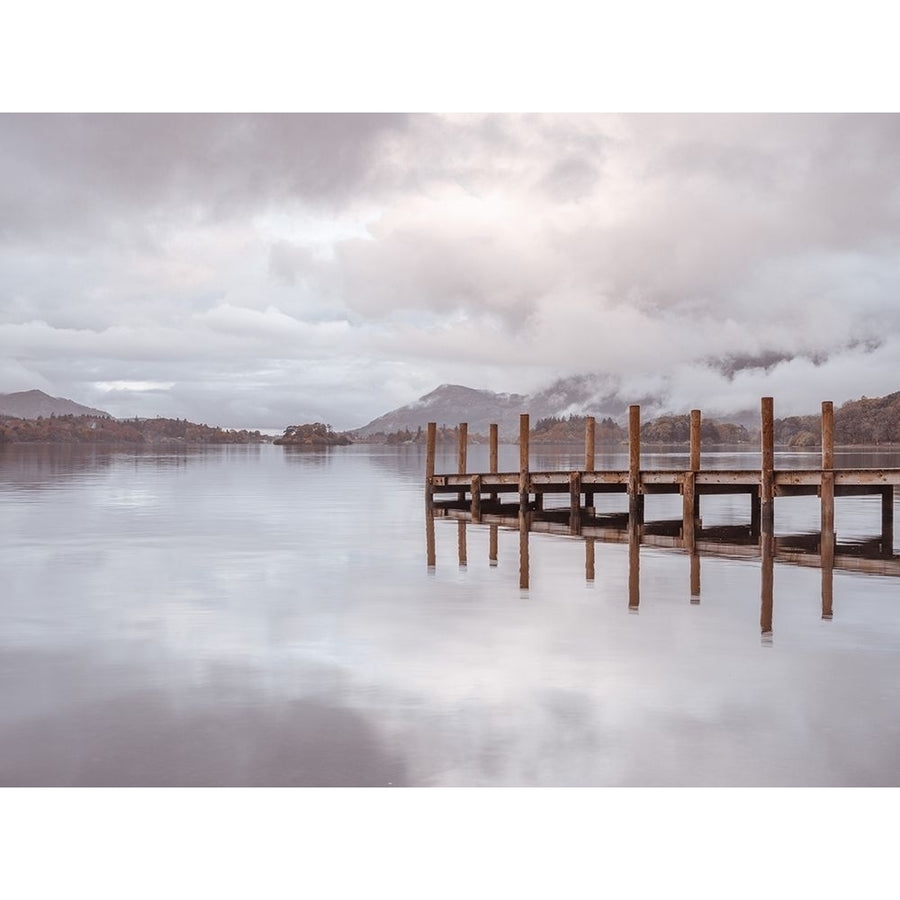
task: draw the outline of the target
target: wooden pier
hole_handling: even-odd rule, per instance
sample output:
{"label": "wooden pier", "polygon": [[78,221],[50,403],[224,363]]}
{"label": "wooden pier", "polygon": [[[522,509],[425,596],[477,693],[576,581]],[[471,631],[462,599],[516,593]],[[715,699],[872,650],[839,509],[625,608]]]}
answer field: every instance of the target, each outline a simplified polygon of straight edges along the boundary
{"label": "wooden pier", "polygon": [[[586,419],[584,467],[569,471],[532,471],[529,462],[529,415],[521,415],[519,432],[520,462],[517,472],[498,472],[498,428],[490,426],[489,472],[467,472],[467,425],[460,424],[458,462],[456,473],[435,473],[436,423],[428,423],[425,483],[426,514],[429,519],[454,511],[463,512],[465,521],[480,522],[490,518],[518,517],[519,527],[527,531],[540,522],[561,526],[573,536],[604,525],[636,529],[639,536],[652,529],[644,520],[646,495],[675,493],[683,497],[681,518],[675,535],[684,549],[692,550],[702,534],[701,502],[704,495],[745,494],[749,497],[748,535],[761,543],[774,533],[774,505],[778,497],[819,496],[821,508],[821,552],[825,557],[834,550],[834,498],[872,494],[881,496],[880,551],[883,557],[893,557],[894,490],[900,483],[900,468],[840,469],[834,468],[834,417],[832,401],[821,403],[821,463],[819,469],[775,469],[773,399],[765,396],[760,403],[760,467],[748,470],[703,469],[701,465],[701,411],[691,411],[689,462],[686,469],[645,469],[641,468],[640,406],[628,407],[629,465],[627,470],[597,470],[595,459],[595,419]],[[619,493],[627,496],[627,511],[598,515],[593,503],[595,495]],[[565,507],[546,508],[544,499],[555,495],[569,499]]]}

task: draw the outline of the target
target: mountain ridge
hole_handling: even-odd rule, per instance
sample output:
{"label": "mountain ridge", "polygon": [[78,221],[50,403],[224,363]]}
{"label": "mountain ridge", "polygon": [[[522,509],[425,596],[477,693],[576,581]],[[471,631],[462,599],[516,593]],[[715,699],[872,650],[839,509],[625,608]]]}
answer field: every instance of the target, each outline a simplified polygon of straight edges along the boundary
{"label": "mountain ridge", "polygon": [[24,419],[34,419],[56,415],[89,415],[112,418],[108,412],[83,405],[66,398],[53,397],[40,390],[32,390],[0,394],[0,415]]}

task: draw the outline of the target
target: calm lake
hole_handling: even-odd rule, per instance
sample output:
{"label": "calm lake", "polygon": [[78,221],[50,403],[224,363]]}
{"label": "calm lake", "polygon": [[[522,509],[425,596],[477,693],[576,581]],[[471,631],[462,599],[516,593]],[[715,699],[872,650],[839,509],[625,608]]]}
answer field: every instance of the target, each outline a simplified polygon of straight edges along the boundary
{"label": "calm lake", "polygon": [[[701,555],[699,595],[692,596],[691,558],[682,551],[644,545],[639,552],[639,605],[634,604],[628,544],[595,542],[593,581],[586,577],[586,544],[581,538],[531,534],[528,541],[529,587],[520,589],[520,534],[500,527],[495,564],[489,560],[490,526],[435,521],[436,566],[427,567],[422,447],[359,446],[316,452],[266,445],[155,452],[44,445],[0,446],[0,785],[342,785],[419,786],[900,785],[900,578],[834,569],[832,618],[823,618],[822,570],[775,560],[770,634],[761,634],[761,559]],[[835,525],[839,541],[872,539],[880,528],[880,497],[837,499]],[[818,531],[819,508],[815,497],[776,500],[776,535]],[[747,498],[703,498],[703,525],[746,522]],[[579,468],[581,453],[532,448],[533,469]],[[900,453],[837,453],[836,466],[900,466]],[[703,467],[756,468],[758,453],[703,453]],[[646,519],[680,516],[680,497],[648,497]],[[677,468],[688,456],[644,453],[642,467]],[[815,467],[817,454],[778,454],[775,467]],[[598,454],[598,468],[628,468],[624,454]],[[487,470],[487,447],[471,447],[469,470]],[[455,471],[455,447],[439,452],[437,471]],[[517,469],[518,447],[503,446],[500,469]],[[623,496],[603,500],[610,510],[628,506]]]}

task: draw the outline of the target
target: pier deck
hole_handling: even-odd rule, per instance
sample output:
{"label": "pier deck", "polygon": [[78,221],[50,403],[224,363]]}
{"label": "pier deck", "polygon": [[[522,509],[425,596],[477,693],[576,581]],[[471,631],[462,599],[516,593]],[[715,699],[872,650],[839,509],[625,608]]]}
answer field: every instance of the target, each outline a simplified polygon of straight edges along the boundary
{"label": "pier deck", "polygon": [[556,495],[568,498],[566,507],[546,511],[560,525],[559,516],[567,517],[568,533],[579,534],[596,519],[594,495],[616,493],[628,497],[627,521],[634,527],[644,525],[644,497],[654,494],[679,494],[683,499],[680,539],[691,548],[700,529],[701,497],[719,494],[748,494],[750,501],[749,530],[754,539],[774,534],[774,500],[781,497],[812,496],[820,497],[823,546],[834,541],[834,498],[876,494],[882,496],[880,542],[884,554],[893,553],[894,488],[900,484],[900,468],[835,468],[833,402],[822,402],[821,425],[821,466],[817,469],[775,469],[773,401],[769,396],[761,399],[760,460],[759,469],[725,470],[701,468],[701,412],[693,409],[690,419],[690,462],[685,469],[642,469],[640,455],[640,406],[629,406],[629,469],[598,470],[595,465],[595,419],[586,418],[584,466],[580,469],[565,471],[531,471],[529,464],[529,415],[521,415],[519,433],[520,469],[514,472],[498,472],[498,426],[490,425],[490,471],[472,473],[467,470],[467,424],[459,425],[458,464],[456,473],[434,473],[436,424],[428,423],[425,488],[427,513],[431,518],[441,510],[467,510],[471,521],[480,522],[485,514],[531,516],[538,512],[545,520],[545,498]]}

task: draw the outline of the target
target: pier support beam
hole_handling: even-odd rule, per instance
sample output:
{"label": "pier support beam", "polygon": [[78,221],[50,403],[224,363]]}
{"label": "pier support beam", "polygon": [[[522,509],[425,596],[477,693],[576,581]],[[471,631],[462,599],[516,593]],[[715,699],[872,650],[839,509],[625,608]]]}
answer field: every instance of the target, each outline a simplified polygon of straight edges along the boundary
{"label": "pier support beam", "polygon": [[821,408],[821,438],[822,448],[820,501],[821,513],[820,553],[824,565],[827,554],[833,563],[834,541],[834,424],[832,401],[823,401]]}
{"label": "pier support beam", "polygon": [[[466,474],[467,466],[467,423],[460,423],[458,426],[458,474],[462,475]],[[465,491],[460,491],[458,497],[461,502],[465,502]]]}
{"label": "pier support beam", "polygon": [[634,522],[639,524],[643,523],[644,506],[644,497],[641,492],[640,475],[640,405],[630,405],[629,410],[628,428],[629,432],[629,474],[628,483],[629,505],[629,518]]}
{"label": "pier support beam", "polygon": [[481,499],[482,477],[481,475],[476,474],[471,476],[471,501],[470,512],[472,521],[477,523],[481,521]]}
{"label": "pier support beam", "polygon": [[519,444],[520,448],[519,481],[519,501],[520,515],[527,515],[529,503],[530,490],[529,483],[529,414],[520,414]]}
{"label": "pier support beam", "polygon": [[700,410],[692,410],[690,422],[690,449],[689,470],[684,474],[683,493],[683,538],[685,545],[688,549],[693,549],[696,537],[696,531],[699,525],[699,513],[700,507],[699,494],[696,488],[696,475],[700,467],[701,415]]}
{"label": "pier support beam", "polygon": [[427,425],[426,436],[426,461],[425,484],[426,514],[430,517],[433,511],[433,498],[434,494],[433,483],[433,479],[435,472],[436,434],[436,423],[430,421]]}
{"label": "pier support beam", "polygon": [[[594,416],[587,416],[585,422],[585,454],[584,471],[592,473],[595,469],[595,442],[596,424]],[[591,510],[594,505],[594,494],[591,490],[585,493],[585,506]]]}
{"label": "pier support beam", "polygon": [[570,473],[569,477],[570,489],[570,520],[569,525],[571,534],[576,535],[581,533],[581,473],[576,471]]}
{"label": "pier support beam", "polygon": [[760,482],[761,528],[763,532],[774,532],[774,430],[773,397],[762,397],[761,402],[761,461]]}
{"label": "pier support beam", "polygon": [[[498,429],[498,424],[490,424],[489,429],[489,470],[490,474],[497,474],[499,470],[498,453],[499,444]],[[498,499],[498,495],[492,492],[490,495],[490,503],[496,503]]]}

